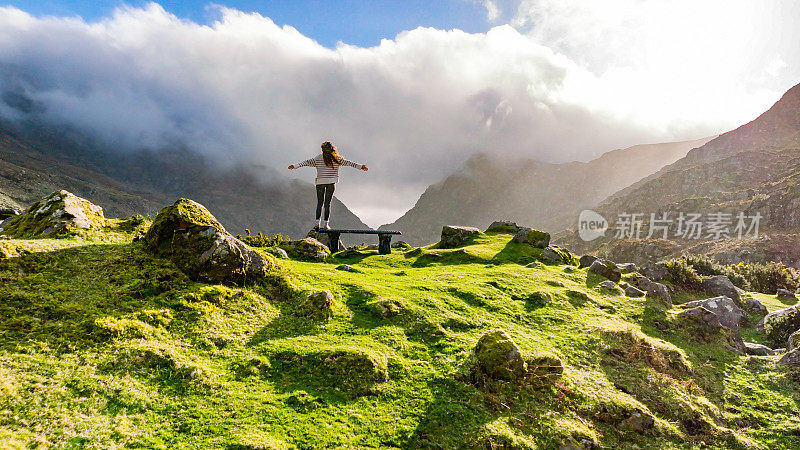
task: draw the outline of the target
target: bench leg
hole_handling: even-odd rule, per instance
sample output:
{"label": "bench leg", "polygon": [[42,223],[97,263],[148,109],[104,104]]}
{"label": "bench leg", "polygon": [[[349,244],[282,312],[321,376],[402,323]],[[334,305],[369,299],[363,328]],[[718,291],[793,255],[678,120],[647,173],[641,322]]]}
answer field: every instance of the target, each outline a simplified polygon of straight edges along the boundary
{"label": "bench leg", "polygon": [[340,233],[328,233],[329,241],[329,249],[331,253],[335,253],[339,251],[339,245]]}
{"label": "bench leg", "polygon": [[391,234],[379,234],[379,254],[391,254]]}

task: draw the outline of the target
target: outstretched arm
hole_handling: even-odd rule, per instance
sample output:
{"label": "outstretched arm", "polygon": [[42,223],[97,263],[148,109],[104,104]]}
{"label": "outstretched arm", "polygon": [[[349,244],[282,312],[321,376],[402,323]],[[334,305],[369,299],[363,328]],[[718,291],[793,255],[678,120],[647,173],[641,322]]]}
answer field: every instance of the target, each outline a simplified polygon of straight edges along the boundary
{"label": "outstretched arm", "polygon": [[348,160],[344,160],[342,164],[344,166],[346,166],[356,168],[365,171],[369,170],[367,166],[362,164],[358,164]]}
{"label": "outstretched arm", "polygon": [[289,171],[290,170],[302,167],[308,166],[315,167],[315,160],[316,159],[313,158],[306,160],[296,164],[288,166]]}

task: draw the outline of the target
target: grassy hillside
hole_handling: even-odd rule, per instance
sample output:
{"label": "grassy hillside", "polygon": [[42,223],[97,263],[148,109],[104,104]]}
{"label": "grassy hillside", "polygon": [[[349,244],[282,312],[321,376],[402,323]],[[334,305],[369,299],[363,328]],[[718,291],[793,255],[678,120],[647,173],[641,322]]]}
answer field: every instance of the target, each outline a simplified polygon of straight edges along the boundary
{"label": "grassy hillside", "polygon": [[[570,265],[525,266],[541,252],[501,234],[481,235],[463,249],[414,249],[385,256],[366,250],[347,258],[319,263],[279,260],[282,275],[267,285],[233,287],[192,282],[169,262],[151,257],[135,239],[148,224],[115,221],[108,229],[65,239],[0,240],[7,257],[0,261],[0,448],[109,448],[120,447],[261,449],[272,448],[555,448],[721,448],[797,448],[800,444],[799,391],[795,373],[776,365],[776,357],[748,357],[729,352],[715,336],[702,339],[675,316],[679,308],[599,290],[599,277]],[[543,352],[560,358],[564,374],[554,382],[527,384],[478,381],[473,375],[475,343],[487,330],[504,329],[525,352]],[[307,293],[327,289],[335,298],[330,319],[308,317],[301,307]],[[756,294],[772,310],[786,306],[772,296]],[[653,416],[653,426],[640,426],[630,418]],[[746,328],[745,340],[759,341],[759,333]],[[343,262],[359,272],[335,270]],[[698,296],[678,294],[678,303]]]}

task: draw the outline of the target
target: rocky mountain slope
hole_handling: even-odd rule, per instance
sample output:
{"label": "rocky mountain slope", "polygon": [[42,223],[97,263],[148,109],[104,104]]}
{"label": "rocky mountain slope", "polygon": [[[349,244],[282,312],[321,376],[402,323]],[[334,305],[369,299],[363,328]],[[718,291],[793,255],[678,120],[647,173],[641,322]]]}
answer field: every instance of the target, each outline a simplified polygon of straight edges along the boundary
{"label": "rocky mountain slope", "polygon": [[[244,168],[220,169],[188,149],[173,148],[157,152],[118,152],[101,146],[72,130],[58,129],[30,123],[22,128],[0,123],[0,208],[5,205],[19,209],[58,189],[66,189],[99,204],[112,216],[122,217],[137,214],[153,215],[166,199],[182,196],[192,197],[216,211],[220,221],[233,233],[242,233],[245,228],[266,233],[286,233],[294,237],[305,235],[311,227],[316,196],[313,186],[308,183],[291,181],[274,172],[261,177]],[[332,204],[338,225],[354,228],[367,228],[364,223],[335,198]]]}
{"label": "rocky mountain slope", "polygon": [[413,207],[394,223],[385,225],[381,228],[404,230],[404,240],[417,245],[435,241],[441,223],[457,223],[484,228],[498,217],[550,231],[562,230],[575,221],[580,210],[595,204],[620,189],[631,184],[686,155],[689,150],[704,144],[712,138],[670,143],[640,145],[609,152],[590,162],[574,162],[562,164],[550,164],[530,160],[504,163],[485,155],[477,155],[470,158],[459,172],[428,188]]}
{"label": "rocky mountain slope", "polygon": [[[657,283],[632,272],[623,274],[609,261],[582,268],[563,250],[517,242],[504,232],[471,233],[466,241],[381,254],[361,247],[317,260],[271,258],[269,248],[247,248],[228,234],[223,238],[242,253],[219,252],[218,225],[209,212],[186,199],[165,208],[154,223],[102,218],[55,238],[0,239],[0,417],[0,448],[171,448],[194,447],[219,449],[336,448],[514,448],[521,449],[662,448],[797,448],[800,444],[799,348],[774,353],[767,346],[795,344],[793,330],[798,327],[797,298],[754,293],[732,300],[714,296],[723,283],[701,283],[712,291],[686,290],[672,278]],[[253,269],[251,257],[263,262],[246,278],[221,276]],[[179,255],[169,249],[175,234],[185,241]],[[769,310],[763,332],[755,328]]]}
{"label": "rocky mountain slope", "polygon": [[[709,214],[714,213],[730,214],[735,218],[740,212],[749,217],[761,214],[760,230],[765,236],[760,239],[738,239],[709,242],[703,232],[702,239],[674,239],[678,223],[673,223],[670,232],[672,242],[653,242],[652,246],[672,247],[672,252],[693,251],[713,254],[724,260],[756,260],[769,255],[777,260],[797,266],[800,262],[800,249],[796,244],[800,238],[800,125],[800,84],[785,93],[774,106],[754,120],[711,141],[653,175],[618,192],[599,204],[595,209],[609,221],[615,221],[622,214],[641,213],[646,220],[642,235],[647,235],[651,212],[661,219],[666,212],[674,221],[680,212]],[[557,241],[579,251],[590,251],[602,248],[613,253],[614,247],[630,245],[618,242],[612,230],[605,237],[585,244],[578,237],[576,231],[560,234]],[[779,241],[787,241],[783,248],[776,248]]]}

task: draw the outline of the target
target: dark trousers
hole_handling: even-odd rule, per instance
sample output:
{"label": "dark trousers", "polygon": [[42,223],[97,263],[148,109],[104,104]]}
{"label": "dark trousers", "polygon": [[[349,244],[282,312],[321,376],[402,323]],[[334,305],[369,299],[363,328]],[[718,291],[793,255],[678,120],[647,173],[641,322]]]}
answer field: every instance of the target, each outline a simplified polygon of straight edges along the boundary
{"label": "dark trousers", "polygon": [[316,187],[317,198],[316,215],[316,219],[320,220],[323,204],[325,209],[324,216],[324,220],[328,222],[330,214],[330,205],[335,188],[335,184],[317,184]]}

